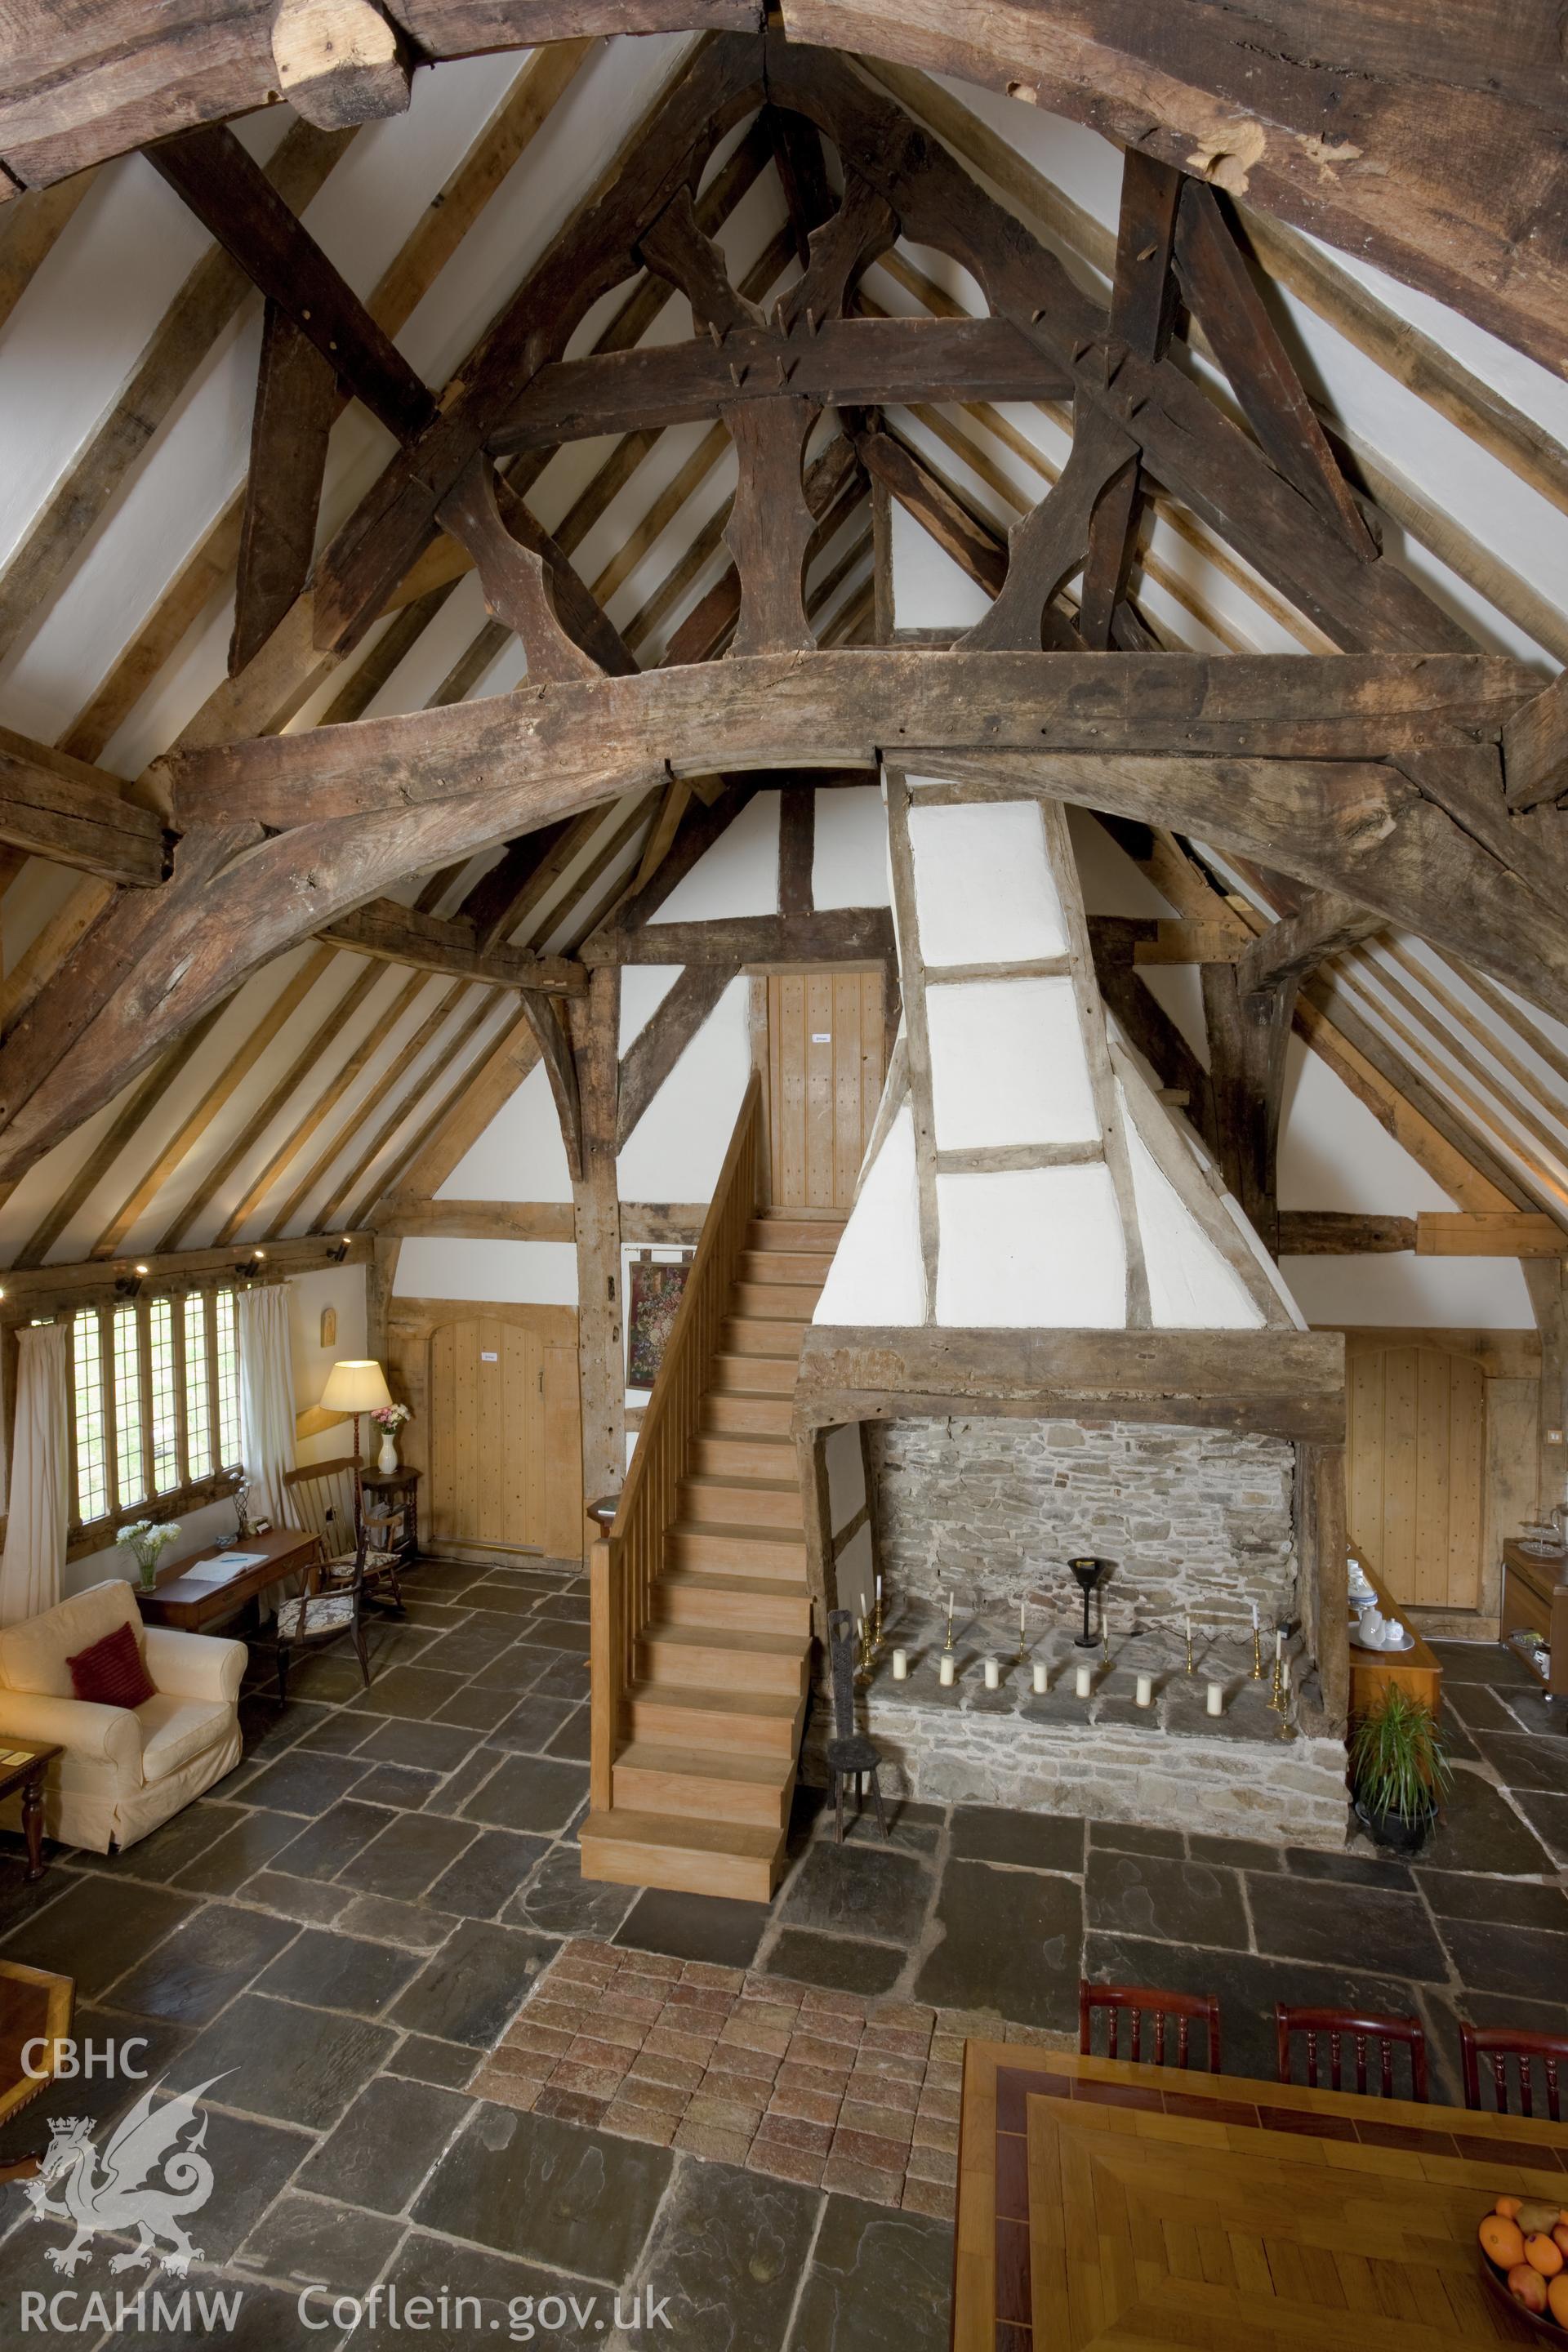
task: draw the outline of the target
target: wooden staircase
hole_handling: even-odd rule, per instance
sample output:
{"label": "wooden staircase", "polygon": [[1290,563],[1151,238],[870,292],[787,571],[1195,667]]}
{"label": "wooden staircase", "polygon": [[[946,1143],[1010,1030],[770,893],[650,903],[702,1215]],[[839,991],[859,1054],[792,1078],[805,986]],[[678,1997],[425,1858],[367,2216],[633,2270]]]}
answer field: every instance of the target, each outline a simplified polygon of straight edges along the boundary
{"label": "wooden staircase", "polygon": [[[766,1901],[780,1873],[808,1681],[811,1622],[803,1504],[790,1420],[800,1345],[844,1223],[761,1210],[737,1229],[728,1280],[708,1307],[711,1341],[696,1373],[692,1328],[703,1320],[699,1285],[718,1270],[699,1253],[612,1530],[594,1556],[594,1705],[596,1737],[593,1806],[581,1832],[583,1874],[592,1879]],[[627,1554],[653,1550],[650,1575]],[[663,1495],[662,1509],[646,1507],[648,1488]],[[703,1244],[721,1207],[717,1194]]]}

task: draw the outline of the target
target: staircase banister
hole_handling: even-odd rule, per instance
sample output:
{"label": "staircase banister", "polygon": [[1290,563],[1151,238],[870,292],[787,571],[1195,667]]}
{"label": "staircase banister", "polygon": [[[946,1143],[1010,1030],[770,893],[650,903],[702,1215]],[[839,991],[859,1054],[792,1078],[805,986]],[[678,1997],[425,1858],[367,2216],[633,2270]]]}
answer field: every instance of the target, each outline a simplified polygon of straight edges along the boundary
{"label": "staircase banister", "polygon": [[761,1074],[753,1069],[707,1213],[677,1314],[661,1361],[621,1493],[620,1505],[608,1534],[611,1543],[622,1537],[639,1501],[645,1471],[654,1454],[647,1442],[666,1412],[719,1243],[731,1195],[743,1173],[751,1181],[754,1209],[756,1191],[757,1115],[761,1096]]}
{"label": "staircase banister", "polygon": [[622,1700],[631,1685],[638,1642],[647,1622],[662,1547],[697,1421],[706,1364],[693,1363],[700,1353],[710,1355],[748,1228],[760,1202],[761,1074],[752,1072],[624,1483],[614,1519],[590,1549],[590,1803],[596,1813],[611,1809]]}

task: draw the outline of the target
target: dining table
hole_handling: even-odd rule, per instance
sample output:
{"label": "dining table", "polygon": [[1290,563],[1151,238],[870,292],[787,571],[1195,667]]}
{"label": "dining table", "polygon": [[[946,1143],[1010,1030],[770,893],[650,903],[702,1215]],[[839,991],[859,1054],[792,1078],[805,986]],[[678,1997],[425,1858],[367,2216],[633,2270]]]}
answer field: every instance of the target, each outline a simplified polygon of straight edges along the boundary
{"label": "dining table", "polygon": [[1500,2193],[1568,2205],[1568,2126],[1546,2121],[1079,2055],[1026,2044],[975,2041],[965,2042],[961,2114],[952,2339],[953,2352],[1167,2352],[1178,2345],[1218,2352],[1366,2352],[1373,2346],[1449,2352],[1534,2340],[1482,2274],[1477,2228]]}

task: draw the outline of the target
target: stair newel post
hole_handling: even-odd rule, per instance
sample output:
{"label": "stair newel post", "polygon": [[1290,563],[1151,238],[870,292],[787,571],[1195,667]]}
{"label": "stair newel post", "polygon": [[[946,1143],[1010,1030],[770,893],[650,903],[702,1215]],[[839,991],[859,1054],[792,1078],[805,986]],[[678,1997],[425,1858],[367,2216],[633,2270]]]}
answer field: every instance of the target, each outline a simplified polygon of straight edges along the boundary
{"label": "stair newel post", "polygon": [[611,1806],[616,1729],[626,1676],[621,1627],[617,1623],[616,1596],[619,1582],[614,1560],[615,1545],[610,1538],[600,1538],[590,1546],[590,1799],[595,1810],[606,1810]]}

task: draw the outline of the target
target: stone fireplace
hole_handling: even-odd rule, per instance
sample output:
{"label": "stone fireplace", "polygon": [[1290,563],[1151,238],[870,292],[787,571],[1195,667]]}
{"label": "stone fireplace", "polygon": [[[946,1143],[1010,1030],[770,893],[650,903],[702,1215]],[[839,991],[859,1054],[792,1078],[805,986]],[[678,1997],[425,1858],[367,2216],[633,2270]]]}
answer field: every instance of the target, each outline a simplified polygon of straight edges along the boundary
{"label": "stone fireplace", "polygon": [[[1001,768],[983,779],[888,774],[889,847],[905,1015],[858,1197],[803,1349],[795,1422],[809,1495],[808,1539],[822,1601],[871,1615],[877,1571],[884,1580],[884,1640],[866,1685],[867,1719],[910,1791],[1340,1844],[1345,1831],[1344,1386],[1342,1340],[1307,1330],[1276,1269],[1195,1138],[1158,1098],[1100,1001],[1063,812]],[[1066,1562],[1087,1553],[1103,1560],[1103,1644],[1079,1693],[1081,1600]],[[1282,1714],[1252,1672],[1255,1606],[1268,1662],[1281,1628],[1292,1688]],[[952,1680],[940,1679],[952,1601]]]}

